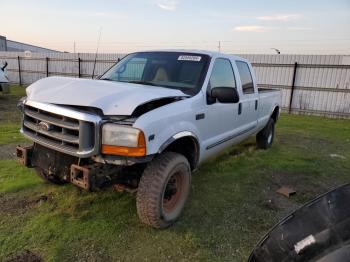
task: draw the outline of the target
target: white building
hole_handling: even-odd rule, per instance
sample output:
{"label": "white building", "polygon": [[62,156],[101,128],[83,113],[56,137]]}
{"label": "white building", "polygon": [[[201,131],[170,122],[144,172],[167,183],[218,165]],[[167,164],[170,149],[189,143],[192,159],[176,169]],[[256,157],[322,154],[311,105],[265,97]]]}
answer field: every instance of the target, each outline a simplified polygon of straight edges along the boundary
{"label": "white building", "polygon": [[45,48],[29,44],[19,42],[11,40],[6,39],[6,37],[2,36],[0,36],[0,51],[20,52],[29,51],[34,52],[47,53],[58,52],[60,51]]}

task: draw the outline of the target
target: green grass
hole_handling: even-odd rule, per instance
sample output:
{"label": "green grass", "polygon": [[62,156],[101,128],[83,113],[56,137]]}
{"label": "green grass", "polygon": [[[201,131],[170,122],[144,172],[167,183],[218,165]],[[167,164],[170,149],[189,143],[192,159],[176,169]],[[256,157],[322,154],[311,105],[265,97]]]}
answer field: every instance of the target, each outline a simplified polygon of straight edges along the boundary
{"label": "green grass", "polygon": [[8,144],[11,143],[15,143],[25,141],[25,139],[19,132],[20,127],[19,123],[11,123],[7,124],[2,124],[0,127],[0,145]]}
{"label": "green grass", "polygon": [[25,96],[25,88],[17,85],[10,86],[10,94],[5,94],[5,95],[0,92],[0,145],[12,143],[16,143],[25,141],[25,139],[20,135],[18,131],[20,127],[20,112],[16,106],[18,101],[21,97]]}
{"label": "green grass", "polygon": [[[282,115],[276,129],[277,135],[273,148],[266,151],[255,149],[253,138],[227,151],[204,165],[193,175],[191,195],[181,218],[174,226],[166,230],[155,230],[141,224],[138,219],[135,206],[135,196],[127,193],[117,193],[110,190],[98,193],[86,193],[71,185],[57,186],[43,183],[32,170],[24,168],[12,160],[0,160],[0,261],[28,250],[40,256],[46,261],[245,261],[261,236],[281,218],[294,209],[321,193],[350,180],[350,121],[301,116]],[[278,195],[275,191],[282,185],[292,185],[298,193],[290,199]],[[1,122],[1,131],[7,123]],[[4,144],[10,141],[1,137]],[[46,195],[47,201],[39,200]]]}

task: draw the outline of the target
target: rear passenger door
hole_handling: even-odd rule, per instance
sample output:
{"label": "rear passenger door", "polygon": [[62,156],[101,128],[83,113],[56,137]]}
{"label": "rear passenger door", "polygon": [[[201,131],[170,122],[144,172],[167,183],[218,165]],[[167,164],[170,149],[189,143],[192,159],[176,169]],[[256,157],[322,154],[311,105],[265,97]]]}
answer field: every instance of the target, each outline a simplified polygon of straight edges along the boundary
{"label": "rear passenger door", "polygon": [[240,127],[240,132],[248,136],[253,133],[254,133],[257,126],[258,112],[258,98],[257,89],[254,83],[253,77],[252,75],[250,66],[245,61],[241,61],[237,60],[236,64],[240,78],[240,83],[242,92],[238,106],[238,118],[237,120]]}

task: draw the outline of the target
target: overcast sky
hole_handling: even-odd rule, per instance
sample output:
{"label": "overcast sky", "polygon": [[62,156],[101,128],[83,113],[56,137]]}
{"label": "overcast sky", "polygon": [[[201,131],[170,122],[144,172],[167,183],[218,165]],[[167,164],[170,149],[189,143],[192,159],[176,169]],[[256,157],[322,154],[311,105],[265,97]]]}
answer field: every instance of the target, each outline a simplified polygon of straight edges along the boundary
{"label": "overcast sky", "polygon": [[9,0],[0,0],[1,23],[0,34],[12,40],[19,41],[54,49],[72,52],[75,44],[77,52],[92,52],[96,50],[99,31],[101,27],[101,37],[100,52],[118,52],[123,53],[138,50],[161,48],[188,48],[217,50],[220,40],[222,52],[237,53],[273,53],[272,48],[278,48],[283,53],[332,54],[350,54],[350,0],[250,0],[246,1],[222,0],[102,0],[98,1],[86,0]]}

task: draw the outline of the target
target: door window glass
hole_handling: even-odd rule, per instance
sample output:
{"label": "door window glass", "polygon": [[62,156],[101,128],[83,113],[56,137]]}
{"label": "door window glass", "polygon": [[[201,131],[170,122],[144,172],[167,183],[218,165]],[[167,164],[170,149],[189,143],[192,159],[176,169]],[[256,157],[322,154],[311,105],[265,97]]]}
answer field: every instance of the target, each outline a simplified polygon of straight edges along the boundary
{"label": "door window glass", "polygon": [[215,61],[209,83],[210,84],[210,88],[221,87],[229,87],[236,88],[236,83],[234,74],[231,63],[228,59],[219,58],[215,60]]}
{"label": "door window glass", "polygon": [[254,93],[254,86],[252,76],[249,67],[247,63],[241,61],[237,61],[236,63],[241,80],[243,93],[246,94],[250,94]]}

